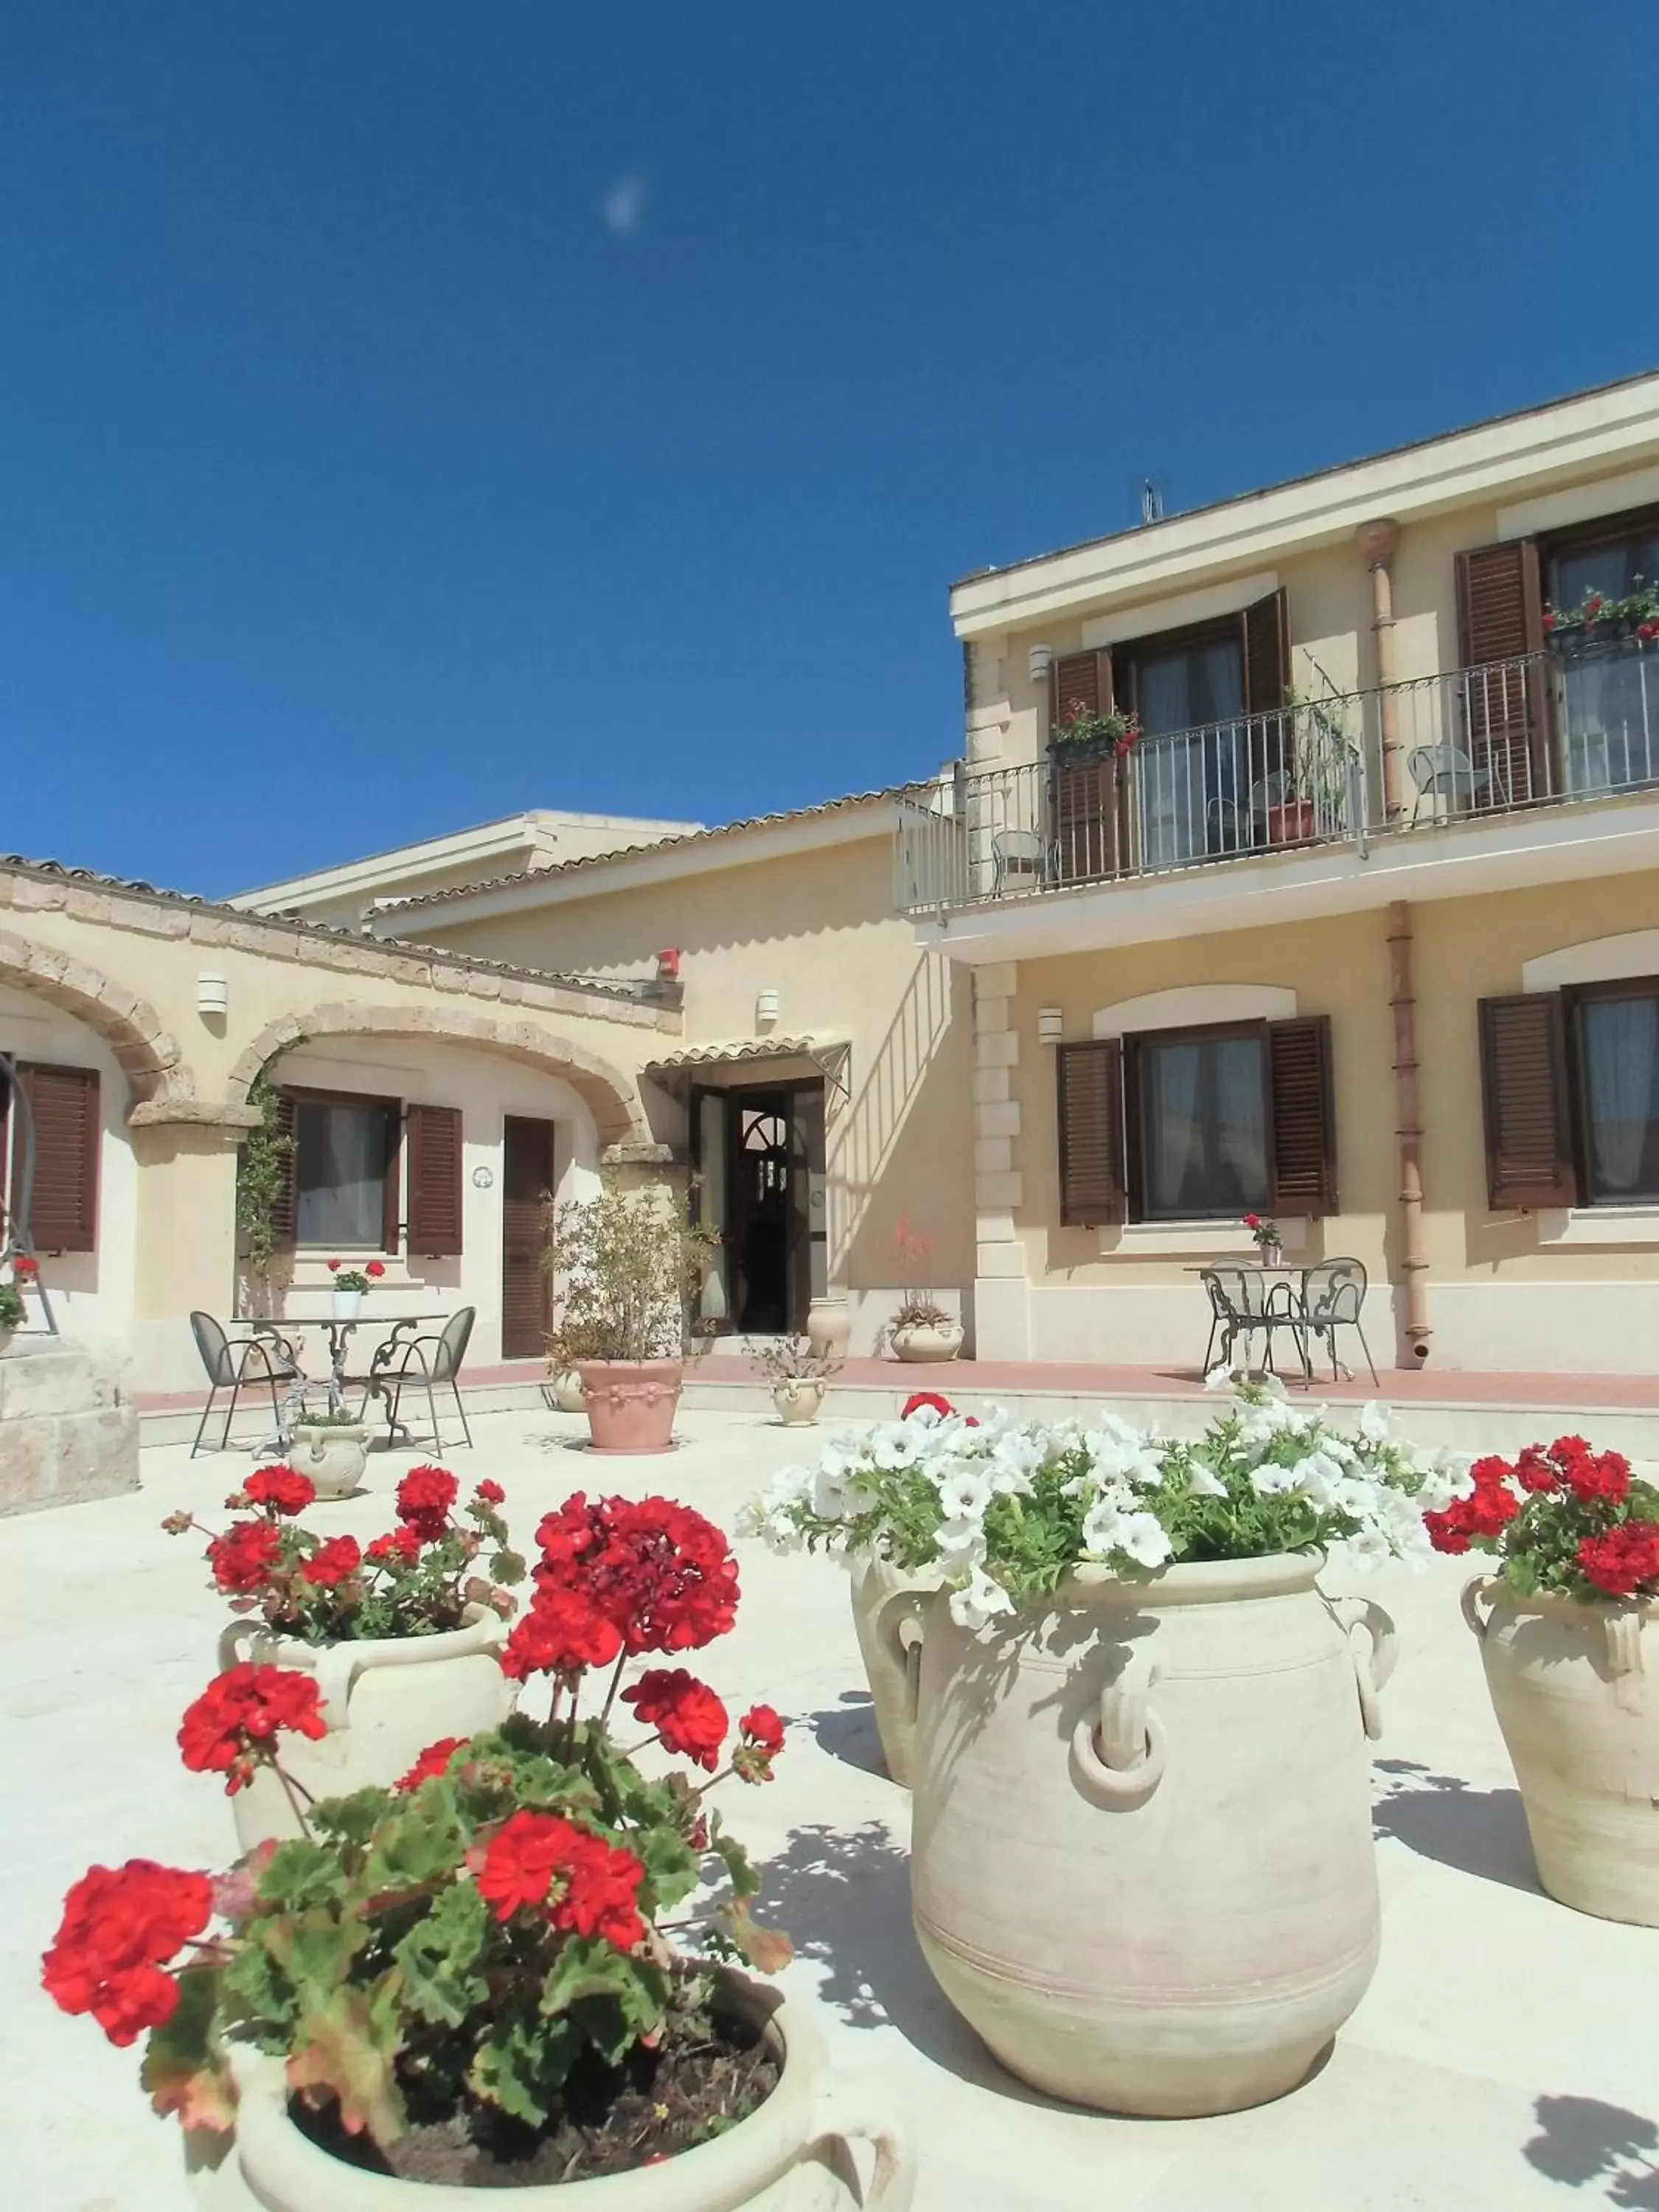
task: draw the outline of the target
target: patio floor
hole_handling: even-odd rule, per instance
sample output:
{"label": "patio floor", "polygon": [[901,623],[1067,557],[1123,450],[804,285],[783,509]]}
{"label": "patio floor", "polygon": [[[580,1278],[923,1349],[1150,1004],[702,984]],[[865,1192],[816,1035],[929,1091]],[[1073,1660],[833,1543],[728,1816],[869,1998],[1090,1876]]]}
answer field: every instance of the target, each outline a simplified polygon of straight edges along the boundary
{"label": "patio floor", "polygon": [[[1659,2100],[1651,2023],[1659,1975],[1659,1934],[1584,1918],[1545,1899],[1534,1884],[1522,1813],[1456,1599],[1465,1563],[1438,1559],[1419,1576],[1393,1568],[1359,1584],[1395,1613],[1403,1645],[1374,1771],[1385,1937],[1378,1976],[1323,2069],[1290,2098],[1249,2113],[1188,2124],[1119,2120],[1050,2105],[1005,2075],[939,1996],[913,1943],[907,1910],[908,1797],[882,1775],[842,1578],[831,1565],[740,1545],[746,1597],[736,1633],[707,1655],[706,1673],[727,1700],[769,1699],[792,1723],[774,1786],[733,1795],[732,1823],[767,1868],[762,1916],[791,1932],[799,1954],[787,1979],[817,1996],[837,2063],[872,2075],[907,2112],[921,2146],[921,2212],[1048,2212],[1102,2205],[1146,2212],[1398,2212],[1408,2206],[1479,2212],[1659,2207]],[[173,1746],[179,1713],[209,1674],[222,1607],[204,1589],[198,1547],[161,1534],[161,1514],[185,1504],[210,1519],[247,1460],[199,1458],[175,1444],[146,1448],[141,1493],[0,1523],[0,1567],[9,1597],[0,1627],[8,1881],[0,1908],[0,2118],[12,2179],[5,2198],[25,2212],[184,2212],[189,2202],[173,2127],[152,2118],[136,2087],[137,2052],[114,2051],[89,2021],[62,2017],[38,1990],[38,1963],[68,1885],[90,1863],[142,1855],[182,1865],[222,1865],[234,1848],[228,1807],[214,1784],[184,1772]],[[582,1423],[538,1409],[484,1414],[457,1471],[501,1479],[518,1531],[578,1486],[672,1491],[724,1522],[773,1468],[811,1453],[813,1440],[763,1420],[748,1410],[688,1412],[672,1457],[593,1466],[580,1448]],[[318,1527],[368,1535],[386,1524],[392,1488],[411,1455],[375,1455],[366,1497],[313,1510]]]}

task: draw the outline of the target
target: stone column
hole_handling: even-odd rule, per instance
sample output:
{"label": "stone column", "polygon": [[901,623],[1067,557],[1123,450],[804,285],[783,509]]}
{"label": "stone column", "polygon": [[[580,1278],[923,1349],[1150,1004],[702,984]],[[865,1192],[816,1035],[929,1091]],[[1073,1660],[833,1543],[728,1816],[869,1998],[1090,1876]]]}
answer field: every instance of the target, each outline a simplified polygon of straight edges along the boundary
{"label": "stone column", "polygon": [[130,1118],[137,1176],[137,1268],[134,1295],[135,1382],[141,1390],[191,1389],[203,1379],[187,1329],[190,1311],[202,1309],[222,1321],[234,1311],[237,1288],[235,1198],[237,1146],[259,1118],[256,1109],[181,1099],[137,1105]]}
{"label": "stone column", "polygon": [[1018,964],[1002,962],[973,970],[975,1246],[975,1357],[1027,1359],[1030,1355],[1029,1298],[1024,1247],[1017,1239],[1013,1216],[1023,1202],[1023,1176],[1015,1165],[1015,1141],[1021,1133],[1022,1108],[1012,1094],[1012,1074],[1019,1055],[1019,1037],[1012,1018],[1018,983]]}
{"label": "stone column", "polygon": [[1392,519],[1381,519],[1362,526],[1358,539],[1370,575],[1373,611],[1372,629],[1379,696],[1382,777],[1386,820],[1391,822],[1401,817],[1408,803],[1407,780],[1398,732],[1398,702],[1391,688],[1398,679],[1395,653],[1391,567],[1401,538],[1400,526]]}

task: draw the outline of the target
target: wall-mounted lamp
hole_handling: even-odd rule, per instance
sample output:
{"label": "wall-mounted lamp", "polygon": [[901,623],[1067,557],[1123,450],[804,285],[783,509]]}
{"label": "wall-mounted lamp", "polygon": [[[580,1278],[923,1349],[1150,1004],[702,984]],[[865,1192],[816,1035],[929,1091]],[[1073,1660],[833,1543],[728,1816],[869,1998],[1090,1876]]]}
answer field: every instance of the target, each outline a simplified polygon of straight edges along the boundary
{"label": "wall-mounted lamp", "polygon": [[1047,684],[1054,659],[1053,649],[1043,643],[1030,647],[1028,658],[1028,665],[1030,679],[1034,685],[1040,687]]}
{"label": "wall-mounted lamp", "polygon": [[765,988],[757,992],[755,1005],[755,1023],[757,1030],[774,1028],[780,1018],[780,994],[776,988]]}
{"label": "wall-mounted lamp", "polygon": [[1064,1029],[1064,1014],[1062,1009],[1056,1007],[1045,1007],[1039,1010],[1037,1016],[1037,1032],[1039,1042],[1044,1045],[1058,1045],[1062,1042]]}
{"label": "wall-mounted lamp", "polygon": [[222,975],[204,971],[198,974],[197,1002],[198,1013],[204,1018],[226,1018],[228,1010],[228,986],[227,979]]}

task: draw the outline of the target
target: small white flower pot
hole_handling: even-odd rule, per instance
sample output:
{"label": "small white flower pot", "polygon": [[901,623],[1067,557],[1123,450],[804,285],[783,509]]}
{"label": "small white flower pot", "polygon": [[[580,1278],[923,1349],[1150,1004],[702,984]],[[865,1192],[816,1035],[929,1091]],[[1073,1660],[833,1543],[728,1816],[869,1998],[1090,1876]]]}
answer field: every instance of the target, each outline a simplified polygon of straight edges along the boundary
{"label": "small white flower pot", "polygon": [[774,1386],[772,1395],[780,1421],[786,1426],[811,1425],[817,1420],[825,1389],[823,1382],[811,1378],[794,1377]]}
{"label": "small white flower pot", "polygon": [[964,1334],[961,1322],[951,1320],[939,1324],[916,1324],[895,1327],[890,1333],[890,1345],[896,1359],[908,1364],[935,1364],[953,1361],[961,1352]]}
{"label": "small white flower pot", "polygon": [[332,1314],[334,1319],[341,1321],[355,1320],[360,1316],[365,1293],[360,1291],[344,1291],[337,1289],[332,1293]]}
{"label": "small white flower pot", "polygon": [[319,1499],[337,1499],[350,1496],[360,1487],[365,1470],[369,1430],[365,1424],[310,1425],[301,1421],[294,1424],[289,1461],[290,1468],[311,1480]]}
{"label": "small white flower pot", "polygon": [[562,1369],[552,1373],[544,1389],[544,1395],[551,1409],[565,1413],[580,1414],[586,1411],[586,1402],[580,1375],[574,1369]]}

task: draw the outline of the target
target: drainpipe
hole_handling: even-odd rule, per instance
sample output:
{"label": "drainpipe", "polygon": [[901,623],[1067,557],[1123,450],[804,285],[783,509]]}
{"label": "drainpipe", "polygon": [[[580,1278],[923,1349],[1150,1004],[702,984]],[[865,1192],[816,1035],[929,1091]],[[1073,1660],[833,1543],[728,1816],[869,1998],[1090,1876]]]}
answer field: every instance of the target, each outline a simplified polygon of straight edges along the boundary
{"label": "drainpipe", "polygon": [[1402,1255],[1401,1261],[1406,1315],[1404,1332],[1412,1363],[1419,1366],[1427,1361],[1432,1329],[1427,1317],[1427,1260],[1423,1249],[1422,1194],[1420,1159],[1421,1133],[1414,1034],[1415,1000],[1412,976],[1413,927],[1410,906],[1397,901],[1389,908],[1388,928],[1394,1034]]}
{"label": "drainpipe", "polygon": [[1400,526],[1391,519],[1382,519],[1361,526],[1358,540],[1370,575],[1373,608],[1372,630],[1379,696],[1385,822],[1394,820],[1403,811],[1407,797],[1398,728],[1398,702],[1391,687],[1398,681],[1395,649],[1395,617],[1392,602],[1391,564],[1400,542]]}

